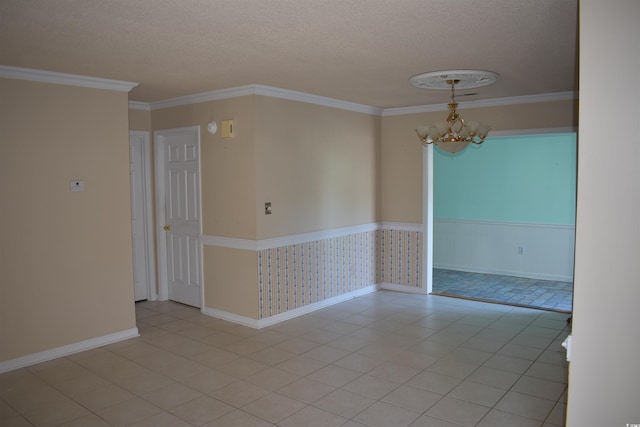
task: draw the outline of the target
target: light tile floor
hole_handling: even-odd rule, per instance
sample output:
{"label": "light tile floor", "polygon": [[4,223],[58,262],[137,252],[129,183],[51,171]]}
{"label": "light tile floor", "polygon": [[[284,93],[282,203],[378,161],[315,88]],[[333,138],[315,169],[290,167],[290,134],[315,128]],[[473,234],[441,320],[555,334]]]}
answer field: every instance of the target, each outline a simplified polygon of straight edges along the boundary
{"label": "light tile floor", "polygon": [[567,382],[567,366],[561,343],[568,333],[567,314],[450,298],[379,291],[272,326],[257,330],[202,315],[199,310],[171,302],[144,302],[136,305],[140,337],[5,373],[0,375],[0,426],[29,426],[199,426],[216,427],[269,426],[292,427],[336,426],[353,427],[564,426]]}
{"label": "light tile floor", "polygon": [[539,308],[569,313],[572,312],[573,283],[568,282],[541,280],[509,276],[465,272],[441,269],[433,269],[433,292],[439,295],[446,295],[534,308]]}

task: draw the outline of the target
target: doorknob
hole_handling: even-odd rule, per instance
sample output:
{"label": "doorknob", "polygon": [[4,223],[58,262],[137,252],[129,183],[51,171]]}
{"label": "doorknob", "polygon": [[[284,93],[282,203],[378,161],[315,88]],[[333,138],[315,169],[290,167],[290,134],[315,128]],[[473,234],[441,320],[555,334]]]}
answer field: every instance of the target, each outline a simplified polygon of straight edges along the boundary
{"label": "doorknob", "polygon": [[171,230],[171,226],[170,225],[166,225],[162,228],[166,231],[167,231]]}

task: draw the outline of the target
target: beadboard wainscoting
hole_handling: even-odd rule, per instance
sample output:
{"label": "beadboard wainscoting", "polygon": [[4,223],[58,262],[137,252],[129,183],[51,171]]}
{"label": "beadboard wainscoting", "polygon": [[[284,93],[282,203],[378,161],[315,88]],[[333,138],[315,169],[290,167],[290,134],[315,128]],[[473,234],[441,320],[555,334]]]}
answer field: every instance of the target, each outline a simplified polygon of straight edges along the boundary
{"label": "beadboard wainscoting", "polygon": [[202,236],[202,244],[257,251],[257,292],[258,308],[257,319],[240,318],[233,313],[225,313],[204,306],[203,313],[255,327],[262,327],[322,308],[380,288],[412,292],[421,292],[423,238],[420,224],[386,223],[374,223],[257,241],[209,236]]}
{"label": "beadboard wainscoting", "polygon": [[435,218],[434,223],[434,268],[503,275],[558,281],[573,282],[575,230],[574,225],[562,225],[441,219]]}

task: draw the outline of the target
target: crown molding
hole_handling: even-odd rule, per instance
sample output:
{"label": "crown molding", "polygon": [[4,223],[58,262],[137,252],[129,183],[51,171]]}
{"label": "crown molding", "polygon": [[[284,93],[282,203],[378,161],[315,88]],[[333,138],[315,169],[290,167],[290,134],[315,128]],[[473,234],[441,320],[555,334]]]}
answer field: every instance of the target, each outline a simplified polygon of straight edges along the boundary
{"label": "crown molding", "polygon": [[129,109],[150,111],[151,109],[150,105],[149,103],[134,101],[129,101]]}
{"label": "crown molding", "polygon": [[[380,116],[406,115],[440,111],[446,111],[445,104],[390,108],[379,108],[312,94],[262,85],[252,84],[179,97],[150,103],[134,101],[129,101],[129,109],[152,110],[250,95],[259,95],[302,102],[361,113]],[[128,92],[140,84],[139,83],[33,69],[0,65],[0,78],[7,78],[101,89]],[[464,102],[460,102],[460,108],[476,108],[502,106],[531,103],[560,101],[577,99],[579,92],[569,91],[554,93],[510,97]]]}
{"label": "crown molding", "polygon": [[494,131],[492,130],[488,139],[501,138],[521,136],[542,135],[547,134],[554,134],[577,133],[578,128],[574,126],[567,126],[565,127],[539,128],[525,129],[499,130]]}
{"label": "crown molding", "polygon": [[[503,106],[532,103],[573,100],[578,98],[578,92],[570,91],[562,92],[532,95],[499,98],[464,102],[459,102],[459,108],[477,108]],[[442,111],[447,111],[447,104],[430,105],[392,108],[383,109],[382,116],[390,116],[414,114]]]}
{"label": "crown molding", "polygon": [[273,87],[260,85],[255,85],[255,94],[260,95],[308,103],[335,108],[371,115],[382,115],[383,109],[336,99],[312,94]]}
{"label": "crown molding", "polygon": [[0,65],[0,77],[4,78],[24,80],[74,86],[128,92],[140,83],[99,78],[80,75],[32,69]]}
{"label": "crown molding", "polygon": [[198,103],[207,102],[244,96],[250,95],[254,94],[254,85],[246,85],[237,87],[211,91],[195,94],[182,96],[148,103],[151,110],[167,108]]}
{"label": "crown molding", "polygon": [[378,116],[382,113],[382,109],[321,96],[263,85],[258,85],[254,84],[190,95],[154,102],[148,104],[151,110],[166,108],[203,102],[207,102],[250,95],[258,95],[290,100],[324,106]]}
{"label": "crown molding", "polygon": [[[446,104],[438,104],[391,108],[379,108],[301,92],[269,86],[252,84],[173,98],[149,103],[130,101],[129,105],[131,109],[152,110],[239,97],[251,95],[265,96],[307,103],[377,116],[388,116],[417,114],[430,112],[447,111]],[[459,103],[460,108],[477,108],[503,106],[532,103],[562,101],[578,99],[578,92],[568,91],[553,93],[510,97],[463,102]]]}

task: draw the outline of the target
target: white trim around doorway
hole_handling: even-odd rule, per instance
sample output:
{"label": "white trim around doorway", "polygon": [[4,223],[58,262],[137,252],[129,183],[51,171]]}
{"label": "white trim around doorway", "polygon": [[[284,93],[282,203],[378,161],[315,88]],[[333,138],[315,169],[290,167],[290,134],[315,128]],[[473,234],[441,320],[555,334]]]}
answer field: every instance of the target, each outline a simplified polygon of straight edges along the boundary
{"label": "white trim around doorway", "polygon": [[432,144],[423,148],[423,201],[422,205],[423,211],[422,229],[423,233],[423,265],[422,288],[426,294],[430,294],[433,290],[433,223],[433,152],[434,148]]}
{"label": "white trim around doorway", "polygon": [[155,250],[153,221],[154,217],[153,211],[152,192],[152,158],[150,136],[150,132],[146,131],[134,131],[129,132],[131,137],[139,138],[141,142],[143,162],[143,177],[144,181],[143,186],[144,212],[145,242],[145,266],[148,280],[147,283],[147,300],[154,301],[158,299],[158,294],[156,286]]}

